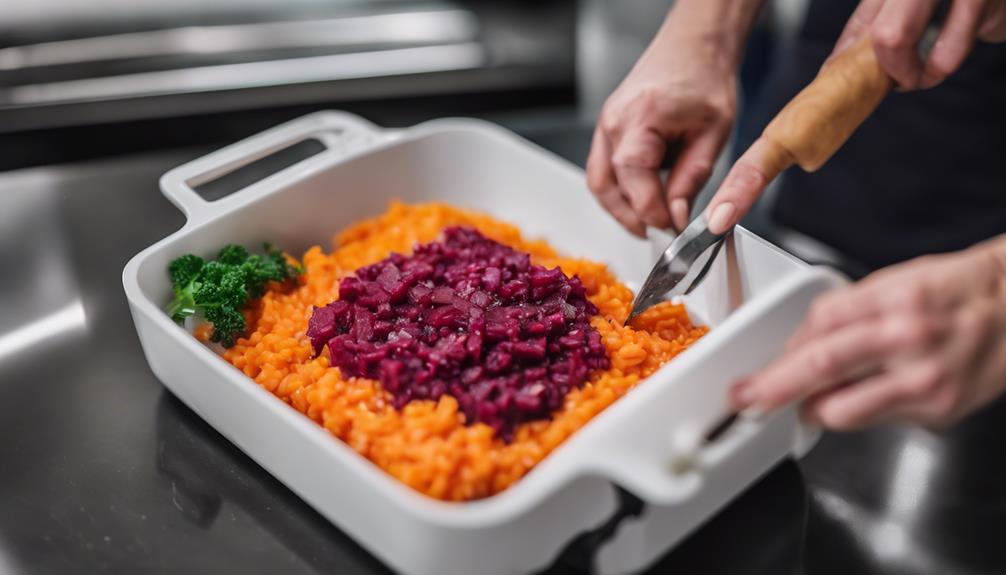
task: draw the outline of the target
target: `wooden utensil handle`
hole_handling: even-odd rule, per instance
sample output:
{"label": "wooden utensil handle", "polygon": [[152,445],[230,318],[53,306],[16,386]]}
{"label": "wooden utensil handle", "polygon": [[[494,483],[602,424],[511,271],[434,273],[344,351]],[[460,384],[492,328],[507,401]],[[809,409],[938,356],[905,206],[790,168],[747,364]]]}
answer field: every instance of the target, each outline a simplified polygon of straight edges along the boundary
{"label": "wooden utensil handle", "polygon": [[880,103],[892,86],[892,81],[883,70],[876,59],[870,37],[867,33],[856,44],[839,54],[822,68],[814,80],[783,108],[766,128],[762,136],[776,146],[781,163],[791,165],[795,163],[810,173],[821,167]]}

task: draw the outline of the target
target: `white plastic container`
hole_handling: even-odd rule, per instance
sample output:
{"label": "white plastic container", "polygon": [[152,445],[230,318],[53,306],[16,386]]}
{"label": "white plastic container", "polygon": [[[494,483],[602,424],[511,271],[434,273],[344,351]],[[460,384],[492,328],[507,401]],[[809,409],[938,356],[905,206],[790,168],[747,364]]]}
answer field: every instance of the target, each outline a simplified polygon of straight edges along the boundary
{"label": "white plastic container", "polygon": [[[132,258],[123,272],[124,286],[142,346],[153,371],[175,395],[308,503],[395,570],[423,575],[521,573],[547,567],[574,536],[600,525],[617,510],[617,484],[646,502],[643,514],[628,519],[596,555],[595,568],[602,573],[629,573],[651,563],[784,457],[803,455],[817,435],[801,426],[792,410],[785,410],[760,423],[745,422],[703,454],[698,471],[678,478],[668,468],[675,440],[699,433],[726,412],[725,393],[730,383],[775,358],[814,296],[844,281],[826,270],[810,267],[742,229],[737,230],[700,287],[685,300],[691,314],[713,328],[710,333],[584,427],[511,488],[493,497],[469,503],[448,503],[428,498],[398,482],[313,422],[265,391],[173,322],[162,310],[171,297],[166,264],[183,253],[210,255],[226,242],[256,245],[268,239],[294,254],[316,243],[328,248],[335,232],[360,219],[381,213],[393,197],[409,202],[434,200],[480,210],[518,225],[528,237],[542,237],[563,253],[606,262],[621,279],[637,286],[651,268],[658,246],[631,237],[603,212],[588,194],[582,170],[498,127],[473,120],[438,120],[401,131],[382,130],[353,115],[327,111],[295,120],[170,171],[160,181],[164,194],[188,216],[185,227]],[[207,203],[192,188],[308,137],[324,142],[327,150],[219,200]]]}

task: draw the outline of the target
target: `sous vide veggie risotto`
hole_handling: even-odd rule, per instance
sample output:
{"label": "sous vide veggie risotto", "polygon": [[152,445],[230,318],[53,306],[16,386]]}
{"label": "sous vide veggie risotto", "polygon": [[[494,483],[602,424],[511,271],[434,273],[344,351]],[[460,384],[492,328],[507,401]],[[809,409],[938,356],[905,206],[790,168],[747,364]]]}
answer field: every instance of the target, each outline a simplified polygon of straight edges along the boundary
{"label": "sous vide veggie risotto", "polygon": [[169,266],[176,296],[169,309],[177,320],[194,313],[206,320],[195,329],[196,337],[228,346],[222,356],[249,377],[411,488],[438,499],[461,501],[487,497],[511,486],[585,423],[703,335],[707,328],[692,325],[682,305],[667,302],[654,307],[623,327],[634,295],[600,263],[562,257],[543,242],[524,239],[517,228],[485,215],[440,204],[407,205],[395,202],[381,216],[360,222],[336,235],[330,254],[317,246],[308,250],[300,263],[269,248],[262,257],[228,245],[213,262],[185,255]]}

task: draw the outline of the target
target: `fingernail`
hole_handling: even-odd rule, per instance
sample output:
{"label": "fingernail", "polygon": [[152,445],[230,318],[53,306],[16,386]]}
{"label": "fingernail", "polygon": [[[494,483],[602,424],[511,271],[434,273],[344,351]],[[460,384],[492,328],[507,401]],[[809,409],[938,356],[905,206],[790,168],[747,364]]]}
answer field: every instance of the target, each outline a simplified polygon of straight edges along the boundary
{"label": "fingernail", "polygon": [[670,205],[670,210],[673,223],[676,229],[679,231],[683,230],[688,224],[688,201],[682,198],[675,198]]}
{"label": "fingernail", "polygon": [[709,230],[715,234],[722,234],[728,230],[732,222],[736,209],[733,203],[729,202],[723,202],[714,209],[709,217],[708,226]]}

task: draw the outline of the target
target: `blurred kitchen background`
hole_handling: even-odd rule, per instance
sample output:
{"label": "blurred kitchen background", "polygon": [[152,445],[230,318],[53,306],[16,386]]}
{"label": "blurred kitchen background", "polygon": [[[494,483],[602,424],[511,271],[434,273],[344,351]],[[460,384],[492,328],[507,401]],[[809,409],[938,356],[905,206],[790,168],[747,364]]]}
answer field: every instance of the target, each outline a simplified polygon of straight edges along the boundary
{"label": "blurred kitchen background", "polygon": [[0,167],[9,168],[184,145],[229,142],[315,109],[342,108],[361,113],[384,125],[404,125],[439,116],[574,105],[576,99],[577,3],[549,0],[530,1],[260,0],[94,0],[6,0],[0,4]]}
{"label": "blurred kitchen background", "polygon": [[[436,1],[360,0],[176,0],[167,3],[148,0],[6,0],[0,4],[0,169],[205,142],[228,142],[309,110],[338,107],[362,113],[382,124],[403,125],[446,114],[504,114],[506,119],[526,117],[529,122],[589,127],[602,101],[629,69],[657,28],[673,0],[458,0]],[[766,39],[783,37],[799,18],[801,0],[776,1],[752,40],[761,46],[746,66],[765,67]]]}
{"label": "blurred kitchen background", "polygon": [[[180,148],[213,149],[317,109],[336,108],[356,112],[384,126],[405,126],[441,116],[476,116],[500,123],[582,165],[587,154],[593,122],[604,99],[617,86],[656,31],[673,0],[192,0],[91,0],[4,0],[0,5],[0,171]],[[801,21],[806,0],[774,0],[769,5],[751,37],[744,66],[742,102],[754,100],[771,66],[773,52],[784,48]],[[763,211],[756,211],[745,224],[810,260],[838,261],[838,255],[770,225]],[[729,164],[733,149],[727,149],[704,198]],[[738,142],[746,143],[754,132],[741,121]]]}

